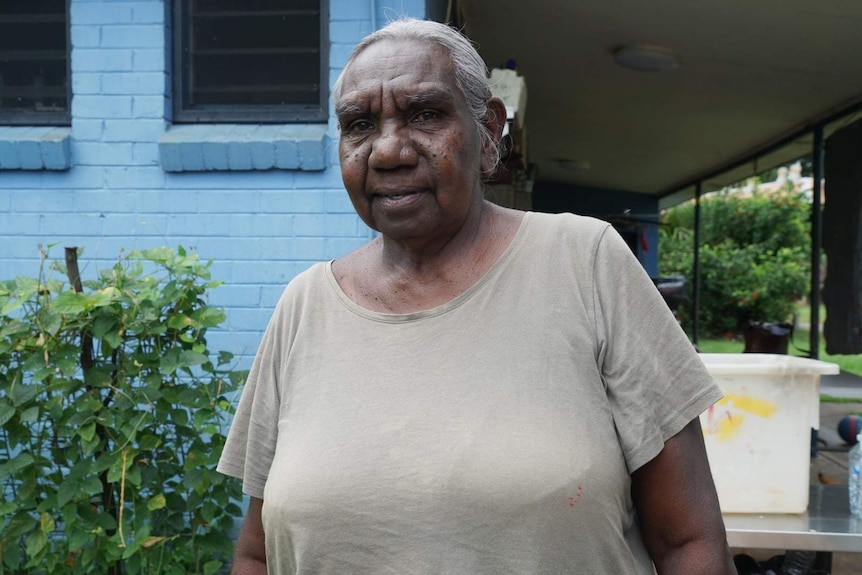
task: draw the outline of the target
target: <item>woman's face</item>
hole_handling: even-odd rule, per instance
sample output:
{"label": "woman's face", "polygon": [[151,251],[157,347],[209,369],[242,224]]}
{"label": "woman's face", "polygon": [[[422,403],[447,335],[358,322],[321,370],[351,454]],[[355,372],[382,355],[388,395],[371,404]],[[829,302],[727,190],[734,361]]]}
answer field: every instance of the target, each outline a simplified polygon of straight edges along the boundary
{"label": "woman's face", "polygon": [[455,82],[453,66],[445,49],[430,42],[384,40],[371,45],[358,56],[344,75],[342,95],[335,107],[340,129],[339,153],[343,180],[357,213],[371,227],[391,239],[447,239],[457,232],[471,213],[481,206],[481,180],[482,144],[465,99]]}

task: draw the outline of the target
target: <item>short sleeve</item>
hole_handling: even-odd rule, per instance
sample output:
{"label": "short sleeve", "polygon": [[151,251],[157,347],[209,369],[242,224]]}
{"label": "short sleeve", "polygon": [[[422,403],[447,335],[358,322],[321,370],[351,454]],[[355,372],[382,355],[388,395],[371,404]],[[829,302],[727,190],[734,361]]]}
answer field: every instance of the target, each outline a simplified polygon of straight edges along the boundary
{"label": "short sleeve", "polygon": [[256,355],[230,428],[224,448],[217,467],[218,472],[243,480],[243,492],[253,497],[262,498],[276,446],[279,412],[278,369],[280,355],[281,329],[278,319],[281,306],[281,301],[270,321]]}
{"label": "short sleeve", "polygon": [[721,393],[691,343],[657,289],[630,249],[615,230],[608,226],[597,243],[594,258],[594,280],[593,293],[599,343],[599,365],[623,451],[631,473],[658,455],[667,441],[721,397]]}

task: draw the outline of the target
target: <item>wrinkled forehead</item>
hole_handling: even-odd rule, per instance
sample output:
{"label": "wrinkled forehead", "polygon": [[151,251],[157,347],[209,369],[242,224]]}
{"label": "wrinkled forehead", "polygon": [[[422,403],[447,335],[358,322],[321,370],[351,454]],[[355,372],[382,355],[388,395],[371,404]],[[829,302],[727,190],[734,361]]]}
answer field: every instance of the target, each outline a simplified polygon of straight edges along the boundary
{"label": "wrinkled forehead", "polygon": [[381,39],[367,47],[355,56],[344,69],[340,78],[341,89],[337,96],[336,107],[341,100],[357,98],[360,94],[382,89],[386,87],[412,91],[433,85],[439,90],[450,90],[453,95],[460,94],[455,75],[455,68],[448,50],[435,42],[419,39]]}

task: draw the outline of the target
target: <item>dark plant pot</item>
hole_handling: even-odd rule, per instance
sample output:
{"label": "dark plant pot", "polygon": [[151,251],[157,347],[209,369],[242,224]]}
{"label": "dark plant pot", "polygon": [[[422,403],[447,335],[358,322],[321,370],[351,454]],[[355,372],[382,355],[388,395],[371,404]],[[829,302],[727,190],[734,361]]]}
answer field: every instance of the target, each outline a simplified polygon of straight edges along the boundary
{"label": "dark plant pot", "polygon": [[744,353],[758,353],[787,354],[789,341],[792,333],[793,326],[789,323],[750,322],[745,333],[745,344]]}

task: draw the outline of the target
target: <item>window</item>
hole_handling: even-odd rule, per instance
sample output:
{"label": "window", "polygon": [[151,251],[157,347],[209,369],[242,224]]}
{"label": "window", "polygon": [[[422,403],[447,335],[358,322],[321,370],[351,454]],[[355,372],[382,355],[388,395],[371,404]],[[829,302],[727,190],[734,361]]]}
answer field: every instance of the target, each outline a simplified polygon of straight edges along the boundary
{"label": "window", "polygon": [[174,49],[173,61],[174,123],[293,122],[324,122],[327,114],[328,52],[326,0],[179,0],[174,3],[173,23]]}
{"label": "window", "polygon": [[70,125],[69,105],[70,101],[69,76],[68,5],[66,0],[0,0],[0,125]]}

